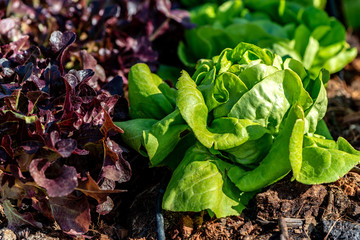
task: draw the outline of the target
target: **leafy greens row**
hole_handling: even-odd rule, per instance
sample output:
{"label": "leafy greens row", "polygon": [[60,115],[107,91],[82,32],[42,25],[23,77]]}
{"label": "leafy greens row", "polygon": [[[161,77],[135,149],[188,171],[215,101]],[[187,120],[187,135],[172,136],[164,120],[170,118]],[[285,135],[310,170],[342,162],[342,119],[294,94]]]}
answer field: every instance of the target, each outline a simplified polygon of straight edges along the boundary
{"label": "leafy greens row", "polygon": [[213,3],[204,4],[190,11],[191,22],[197,24],[196,28],[185,31],[185,41],[180,43],[177,54],[185,65],[193,67],[198,59],[211,57],[219,54],[222,49],[229,47],[233,48],[240,42],[252,43],[262,47],[271,49],[280,56],[293,58],[303,63],[313,77],[316,77],[321,68],[325,68],[332,73],[339,71],[356,57],[358,51],[345,43],[346,31],[343,25],[336,19],[328,16],[326,12],[313,6],[303,7],[299,2],[272,0],[230,0],[220,5]]}
{"label": "leafy greens row", "polygon": [[[8,223],[8,227],[13,230],[23,225],[30,225],[41,228],[43,224],[38,220],[44,217],[51,222],[56,221],[62,230],[68,234],[75,235],[86,233],[89,229],[91,221],[90,209],[96,209],[97,213],[104,215],[110,212],[114,204],[109,194],[123,192],[123,190],[115,189],[116,184],[128,181],[131,175],[130,164],[122,157],[122,147],[111,138],[123,131],[114,124],[112,119],[119,121],[127,118],[128,110],[127,102],[123,97],[122,80],[120,76],[115,77],[97,91],[88,82],[98,80],[94,78],[95,68],[64,71],[65,54],[76,40],[76,33],[55,31],[50,36],[48,47],[30,46],[28,38],[22,38],[17,41],[0,46],[0,180],[1,200]],[[27,206],[29,210],[22,214],[17,210]],[[85,57],[81,63],[86,66],[89,58]],[[92,206],[91,197],[96,205]],[[87,56],[86,50],[82,55]]]}
{"label": "leafy greens row", "polygon": [[177,90],[170,87],[144,64],[138,64],[132,67],[129,76],[129,90],[130,114],[133,120],[114,123],[124,130],[123,139],[126,143],[143,155],[149,157],[151,166],[167,166],[175,170],[163,198],[163,209],[175,211],[200,211],[205,209],[219,217],[239,214],[255,192],[279,180],[292,171],[293,179],[306,184],[317,184],[335,181],[346,173],[360,161],[360,154],[344,139],[332,140],[323,118],[327,108],[327,97],[324,85],[329,79],[329,72],[322,69],[314,79],[300,62],[292,58],[284,59],[268,50],[246,43],[240,43],[233,49],[226,49],[211,59],[200,60],[192,77],[184,70],[177,83]]}

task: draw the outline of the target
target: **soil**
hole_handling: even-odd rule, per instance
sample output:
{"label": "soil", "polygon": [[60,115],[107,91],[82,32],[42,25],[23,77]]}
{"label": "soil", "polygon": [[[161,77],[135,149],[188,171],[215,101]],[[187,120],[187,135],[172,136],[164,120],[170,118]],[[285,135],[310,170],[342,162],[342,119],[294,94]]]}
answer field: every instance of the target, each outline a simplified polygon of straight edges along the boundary
{"label": "soil", "polygon": [[[196,213],[177,213],[161,211],[160,206],[161,195],[171,174],[166,168],[148,168],[148,160],[136,155],[129,155],[127,158],[133,167],[133,177],[130,182],[121,185],[120,189],[127,189],[129,191],[113,197],[115,205],[114,210],[109,214],[104,216],[92,215],[93,223],[87,236],[81,236],[76,239],[83,239],[88,238],[105,240],[127,239],[131,240],[158,239],[158,231],[157,221],[163,217],[166,239],[189,239],[193,240],[204,239],[270,239],[360,239],[360,168],[356,167],[350,172],[335,183],[309,186],[298,183],[287,178],[269,187],[255,197],[249,204],[248,208],[239,216],[216,219],[211,218],[206,212]],[[356,148],[360,150],[360,55],[354,61],[337,74],[333,75],[327,85],[329,101],[328,111],[325,119],[334,139],[342,135]],[[13,240],[20,239],[37,240],[73,239],[63,233],[58,226],[50,223],[40,230],[31,227],[27,227],[14,232],[6,228],[7,222],[3,213],[0,208],[0,239]],[[358,34],[349,34],[348,42],[353,46],[360,48]]]}

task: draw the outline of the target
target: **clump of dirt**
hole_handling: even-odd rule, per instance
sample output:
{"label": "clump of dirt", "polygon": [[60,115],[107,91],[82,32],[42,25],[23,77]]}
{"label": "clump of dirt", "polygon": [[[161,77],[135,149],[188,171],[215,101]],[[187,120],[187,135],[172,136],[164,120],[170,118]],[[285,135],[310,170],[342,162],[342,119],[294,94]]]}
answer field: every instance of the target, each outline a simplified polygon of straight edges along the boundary
{"label": "clump of dirt", "polygon": [[336,182],[333,184],[335,185],[342,189],[345,194],[352,197],[356,196],[360,196],[360,186],[359,184],[360,180],[360,176],[358,173],[354,172],[350,172],[342,178],[340,179]]}
{"label": "clump of dirt", "polygon": [[245,221],[243,217],[238,216],[234,216],[225,218],[213,219],[205,220],[210,217],[204,212],[200,213],[193,213],[182,215],[183,216],[178,215],[174,217],[175,216],[169,212],[167,217],[172,219],[173,221],[178,220],[178,224],[174,225],[170,225],[167,230],[167,239],[173,239],[177,240],[186,239],[192,240],[205,239],[251,239],[255,239],[254,237],[260,235],[261,229],[256,223],[254,224],[250,221]]}
{"label": "clump of dirt", "polygon": [[304,218],[317,217],[319,212],[319,208],[322,204],[327,193],[326,187],[322,185],[304,185],[296,182],[292,183],[285,181],[272,186],[266,191],[257,195],[256,198],[257,218],[260,219],[274,220],[280,217],[293,217]]}
{"label": "clump of dirt", "polygon": [[[198,227],[191,237],[189,239],[193,240],[200,239],[243,239],[247,236],[256,236],[260,234],[261,230],[258,225],[253,223],[249,221],[245,222],[243,218],[238,216],[237,217],[225,218],[218,219],[203,223],[202,225]],[[252,237],[248,237],[245,239],[255,239]]]}

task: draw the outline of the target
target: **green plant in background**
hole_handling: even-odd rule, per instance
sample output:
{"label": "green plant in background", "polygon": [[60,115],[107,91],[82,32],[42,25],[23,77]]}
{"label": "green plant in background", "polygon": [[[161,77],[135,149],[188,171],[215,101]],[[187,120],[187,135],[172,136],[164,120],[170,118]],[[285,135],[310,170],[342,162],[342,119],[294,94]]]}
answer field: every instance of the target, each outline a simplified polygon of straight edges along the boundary
{"label": "green plant in background", "polygon": [[224,0],[208,0],[210,1],[202,0],[181,0],[182,5],[184,5],[184,6],[189,8],[201,5],[207,3],[215,3],[220,4],[226,1]]}
{"label": "green plant in background", "polygon": [[343,11],[344,15],[347,25],[353,28],[360,28],[359,11],[360,13],[360,1],[358,0],[344,0],[342,1],[343,7]]}
{"label": "green plant in background", "polygon": [[313,6],[320,9],[324,9],[326,5],[327,1],[328,0],[283,0],[281,1],[295,2],[305,7],[308,6]]}
{"label": "green plant in background", "polygon": [[211,57],[220,53],[223,48],[234,47],[241,41],[255,44],[261,47],[269,48],[282,57],[290,57],[302,62],[312,76],[316,76],[320,69],[325,68],[332,73],[339,71],[356,57],[358,50],[349,47],[345,40],[346,31],[343,25],[334,18],[328,16],[326,12],[311,6],[305,8],[296,2],[274,0],[232,0],[219,5],[212,3],[202,5],[190,11],[191,21],[198,26],[185,32],[185,42],[179,43],[178,54],[182,62],[187,66],[193,67],[198,59]]}
{"label": "green plant in background", "polygon": [[163,209],[175,211],[196,211],[207,210],[219,217],[239,214],[255,192],[279,180],[292,171],[293,179],[306,184],[315,184],[335,181],[346,173],[360,161],[360,154],[342,137],[336,142],[332,139],[323,120],[327,107],[327,97],[324,85],[329,79],[329,72],[322,69],[314,79],[299,61],[289,58],[283,61],[281,57],[268,50],[246,43],[241,43],[233,49],[226,49],[211,59],[200,60],[192,77],[184,70],[177,83],[177,90],[171,88],[148,68],[146,64],[138,64],[132,67],[129,77],[129,91],[130,113],[133,120],[115,123],[124,130],[123,139],[128,145],[150,159],[150,166],[169,166],[174,172],[163,197]]}
{"label": "green plant in background", "polygon": [[[303,6],[314,6],[321,9],[324,9],[326,5],[327,0],[287,0],[285,1],[292,2],[297,2],[297,3],[302,5]],[[207,3],[215,3],[220,4],[226,2],[226,0],[212,0],[208,1],[202,0],[182,0],[181,2],[184,6],[189,7],[193,7],[201,5]],[[282,0],[284,1],[286,0]]]}

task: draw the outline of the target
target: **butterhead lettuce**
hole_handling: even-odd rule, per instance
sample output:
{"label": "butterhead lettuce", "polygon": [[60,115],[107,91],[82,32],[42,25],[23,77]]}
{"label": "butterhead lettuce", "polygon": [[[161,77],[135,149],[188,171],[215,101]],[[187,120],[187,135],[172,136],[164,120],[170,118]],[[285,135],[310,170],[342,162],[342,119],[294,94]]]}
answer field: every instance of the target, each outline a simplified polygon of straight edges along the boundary
{"label": "butterhead lettuce", "polygon": [[175,171],[163,197],[163,209],[175,211],[196,211],[207,210],[219,217],[239,214],[254,194],[263,188],[279,180],[291,172],[294,180],[307,184],[315,184],[336,181],[360,161],[360,153],[341,137],[337,142],[331,139],[325,123],[322,119],[326,113],[327,99],[324,83],[329,79],[329,72],[323,69],[313,78],[300,61],[291,58],[283,59],[269,50],[247,43],[240,43],[233,49],[224,49],[221,54],[210,59],[203,59],[197,63],[195,72],[191,77],[186,71],[182,71],[175,89],[170,89],[144,64],[138,64],[132,67],[129,80],[129,88],[130,114],[134,120],[115,123],[124,130],[123,140],[137,151],[150,159],[150,166],[168,166]]}

